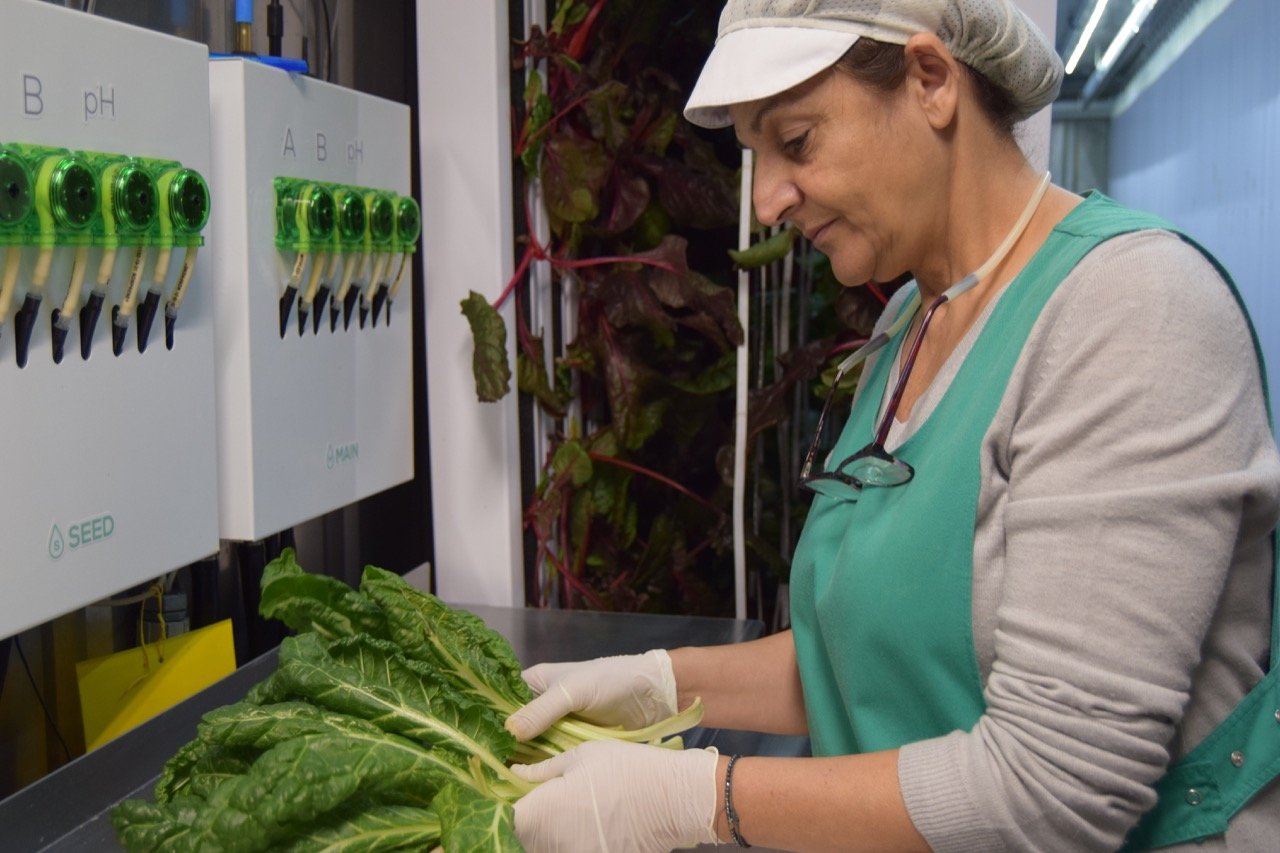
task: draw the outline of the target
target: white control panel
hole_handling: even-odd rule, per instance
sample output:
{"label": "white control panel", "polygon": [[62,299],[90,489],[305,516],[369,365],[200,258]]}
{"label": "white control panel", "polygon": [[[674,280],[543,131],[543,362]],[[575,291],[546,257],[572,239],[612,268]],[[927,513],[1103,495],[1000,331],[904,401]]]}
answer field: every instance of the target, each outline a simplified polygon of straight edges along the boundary
{"label": "white control panel", "polygon": [[417,250],[417,206],[410,198],[409,109],[402,105],[240,59],[212,61],[210,83],[216,205],[209,232],[220,248],[211,265],[216,296],[220,530],[223,539],[260,539],[413,478],[411,251]]}
{"label": "white control panel", "polygon": [[213,553],[218,549],[212,298],[208,257],[217,250],[203,227],[211,202],[204,180],[210,174],[207,53],[205,47],[33,0],[5,0],[0,29],[0,444],[0,637],[15,633]]}

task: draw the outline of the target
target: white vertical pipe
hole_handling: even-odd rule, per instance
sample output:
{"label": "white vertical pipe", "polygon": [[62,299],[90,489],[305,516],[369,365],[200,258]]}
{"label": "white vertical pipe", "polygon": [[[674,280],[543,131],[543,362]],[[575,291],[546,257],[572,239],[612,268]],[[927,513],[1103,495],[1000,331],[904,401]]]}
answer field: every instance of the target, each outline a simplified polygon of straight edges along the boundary
{"label": "white vertical pipe", "polygon": [[[749,271],[738,270],[738,318],[743,331],[743,341],[739,348],[737,366],[735,414],[735,445],[733,491],[733,508],[735,616],[740,620],[747,617],[746,595],[746,567],[745,512],[747,435],[749,392],[748,377],[750,361],[749,338]],[[750,244],[751,235],[753,168],[752,151],[744,148],[742,160],[739,248],[746,249]]]}
{"label": "white vertical pipe", "polygon": [[[506,0],[458,3],[451,0],[417,0],[420,129],[428,398],[433,499],[435,574],[440,596],[455,602],[510,606],[524,604],[518,416],[515,390],[498,403],[478,403],[471,368],[473,341],[459,305],[470,289],[494,299],[513,271],[512,183],[510,109],[510,43]],[[509,353],[514,353],[514,299],[501,312],[508,326]]]}

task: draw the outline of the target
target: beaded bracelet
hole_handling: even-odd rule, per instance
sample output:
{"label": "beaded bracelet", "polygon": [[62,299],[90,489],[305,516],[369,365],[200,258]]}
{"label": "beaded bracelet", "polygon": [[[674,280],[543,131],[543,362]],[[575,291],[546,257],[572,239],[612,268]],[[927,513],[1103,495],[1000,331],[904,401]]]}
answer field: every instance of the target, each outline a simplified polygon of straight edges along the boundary
{"label": "beaded bracelet", "polygon": [[724,810],[732,840],[741,848],[751,848],[750,844],[744,839],[739,830],[739,819],[732,802],[732,775],[735,764],[741,756],[736,754],[730,757],[726,769],[724,796]]}

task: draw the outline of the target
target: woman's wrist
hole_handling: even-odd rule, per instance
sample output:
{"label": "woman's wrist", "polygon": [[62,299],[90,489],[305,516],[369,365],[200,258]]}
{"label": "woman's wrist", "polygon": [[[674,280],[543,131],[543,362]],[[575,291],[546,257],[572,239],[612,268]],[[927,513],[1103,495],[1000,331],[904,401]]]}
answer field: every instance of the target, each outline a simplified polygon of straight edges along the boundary
{"label": "woman's wrist", "polygon": [[733,843],[724,806],[725,782],[727,775],[729,756],[721,754],[718,759],[716,771],[716,807],[713,825],[714,831],[719,843]]}

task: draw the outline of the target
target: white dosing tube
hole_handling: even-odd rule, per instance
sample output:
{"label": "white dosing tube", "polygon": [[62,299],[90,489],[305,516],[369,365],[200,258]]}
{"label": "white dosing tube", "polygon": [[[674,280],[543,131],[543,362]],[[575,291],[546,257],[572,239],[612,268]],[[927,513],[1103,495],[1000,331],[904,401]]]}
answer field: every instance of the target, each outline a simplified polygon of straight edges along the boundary
{"label": "white dosing tube", "polygon": [[[745,619],[747,615],[746,588],[745,498],[746,490],[746,467],[749,390],[748,380],[750,356],[749,340],[750,273],[740,268],[738,272],[738,318],[744,334],[737,361],[732,522],[733,526],[735,611],[736,618]],[[751,240],[753,165],[752,151],[743,149],[740,194],[739,250],[748,248]]]}

